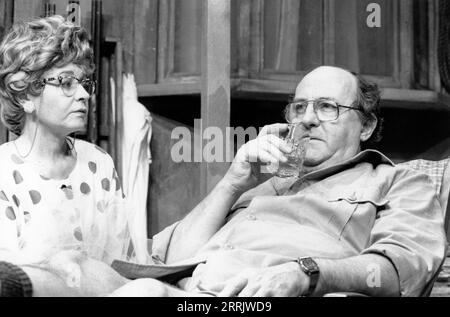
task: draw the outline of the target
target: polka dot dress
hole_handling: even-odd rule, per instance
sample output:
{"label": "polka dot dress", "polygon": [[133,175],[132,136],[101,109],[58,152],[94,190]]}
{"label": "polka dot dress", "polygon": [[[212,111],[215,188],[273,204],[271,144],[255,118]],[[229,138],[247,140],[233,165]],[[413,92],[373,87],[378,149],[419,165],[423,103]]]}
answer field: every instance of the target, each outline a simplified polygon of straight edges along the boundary
{"label": "polka dot dress", "polygon": [[42,261],[59,251],[70,249],[85,251],[90,257],[110,263],[114,259],[131,260],[127,256],[130,238],[127,222],[127,213],[120,181],[110,156],[102,148],[81,140],[76,140],[75,146],[77,161],[73,170],[66,179],[52,179],[40,174],[39,169],[30,162],[18,156],[12,143],[7,143],[0,146],[0,158],[2,163],[0,167],[0,235],[0,249],[20,256],[26,262],[32,263]]}

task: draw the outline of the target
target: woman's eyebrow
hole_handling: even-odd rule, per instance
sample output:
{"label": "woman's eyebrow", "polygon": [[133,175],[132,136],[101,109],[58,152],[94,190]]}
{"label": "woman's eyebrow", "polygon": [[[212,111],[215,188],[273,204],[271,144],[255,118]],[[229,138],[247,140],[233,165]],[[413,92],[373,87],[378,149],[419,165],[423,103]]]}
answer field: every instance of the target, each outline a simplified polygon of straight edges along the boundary
{"label": "woman's eyebrow", "polygon": [[63,71],[57,74],[57,76],[68,75],[73,75],[71,76],[75,75],[73,71],[66,70],[64,71]]}
{"label": "woman's eyebrow", "polygon": [[56,76],[61,76],[66,75],[73,76],[79,79],[81,79],[85,77],[85,74],[84,73],[80,73],[78,77],[75,72],[71,70],[66,70],[64,71],[63,71]]}

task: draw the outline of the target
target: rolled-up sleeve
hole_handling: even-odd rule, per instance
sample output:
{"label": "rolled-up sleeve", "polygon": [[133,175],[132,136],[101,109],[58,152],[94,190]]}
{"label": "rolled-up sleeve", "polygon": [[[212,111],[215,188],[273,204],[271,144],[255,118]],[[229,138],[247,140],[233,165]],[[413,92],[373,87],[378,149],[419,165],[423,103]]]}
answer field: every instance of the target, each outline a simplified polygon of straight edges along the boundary
{"label": "rolled-up sleeve", "polygon": [[393,264],[398,272],[401,294],[403,296],[419,296],[428,282],[433,278],[445,257],[447,243],[444,228],[444,221],[443,212],[436,196],[435,191],[427,175],[402,168],[398,168],[386,197],[389,201],[385,208],[378,212],[371,234],[369,247],[362,252],[362,254],[375,253],[387,257]]}
{"label": "rolled-up sleeve", "polygon": [[175,230],[179,223],[177,222],[167,227],[157,234],[153,236],[152,247],[152,257],[157,259],[165,263],[166,259],[167,252],[169,248],[172,237]]}

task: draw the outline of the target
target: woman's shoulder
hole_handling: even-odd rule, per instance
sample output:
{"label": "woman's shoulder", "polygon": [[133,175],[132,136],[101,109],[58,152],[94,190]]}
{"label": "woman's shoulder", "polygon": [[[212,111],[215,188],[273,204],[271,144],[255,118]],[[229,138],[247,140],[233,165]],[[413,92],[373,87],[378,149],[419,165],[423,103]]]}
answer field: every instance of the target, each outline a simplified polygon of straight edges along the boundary
{"label": "woman's shoulder", "polygon": [[0,162],[2,162],[1,166],[8,162],[12,160],[13,161],[17,161],[21,160],[15,149],[13,141],[9,141],[4,143],[0,145]]}
{"label": "woman's shoulder", "polygon": [[10,153],[12,152],[13,142],[14,141],[8,141],[10,142],[6,142],[0,145],[0,155],[2,155],[6,153]]}
{"label": "woman's shoulder", "polygon": [[71,139],[73,143],[78,156],[84,160],[108,163],[112,163],[113,161],[111,157],[104,149],[97,145],[84,140],[78,139]]}
{"label": "woman's shoulder", "polygon": [[[0,187],[4,188],[5,184],[10,183],[8,182],[14,179],[16,182],[18,178],[22,178],[24,172],[23,168],[24,164],[24,161],[17,152],[13,142],[12,141],[0,144],[0,175],[3,175],[0,179]],[[8,177],[12,175],[14,177]]]}
{"label": "woman's shoulder", "polygon": [[80,139],[70,139],[74,146],[77,151],[81,151],[85,153],[93,154],[94,155],[98,155],[109,156],[109,154],[104,149],[97,145],[87,141]]}

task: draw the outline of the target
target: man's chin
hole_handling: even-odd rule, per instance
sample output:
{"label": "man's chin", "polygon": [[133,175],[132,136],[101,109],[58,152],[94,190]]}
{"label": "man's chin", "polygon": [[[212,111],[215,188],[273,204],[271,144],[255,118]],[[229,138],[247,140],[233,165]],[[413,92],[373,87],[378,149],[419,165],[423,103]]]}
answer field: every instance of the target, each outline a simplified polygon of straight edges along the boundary
{"label": "man's chin", "polygon": [[306,157],[303,163],[304,166],[307,171],[312,171],[321,168],[325,160],[315,157]]}

